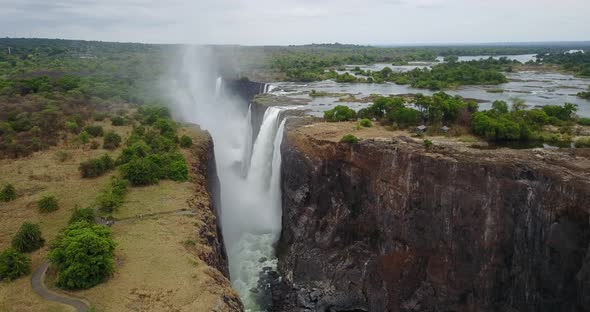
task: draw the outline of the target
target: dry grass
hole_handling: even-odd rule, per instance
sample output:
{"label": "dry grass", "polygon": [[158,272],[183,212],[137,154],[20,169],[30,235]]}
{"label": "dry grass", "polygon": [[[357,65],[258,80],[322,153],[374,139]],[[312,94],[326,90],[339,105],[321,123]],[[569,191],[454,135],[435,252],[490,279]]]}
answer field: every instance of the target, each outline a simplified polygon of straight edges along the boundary
{"label": "dry grass", "polygon": [[91,289],[79,293],[94,303],[98,311],[211,311],[213,307],[219,304],[224,294],[230,295],[229,283],[223,287],[216,284],[210,274],[211,268],[183,246],[183,241],[195,238],[196,218],[186,216],[168,215],[155,218],[148,218],[136,221],[113,225],[113,231],[118,243],[116,254],[118,263],[116,273],[109,281]]}
{"label": "dry grass", "polygon": [[[209,311],[223,307],[223,296],[235,296],[227,280],[217,271],[208,266],[196,256],[208,246],[198,244],[197,234],[202,223],[201,215],[193,216],[169,215],[124,222],[113,226],[114,236],[119,245],[116,250],[117,266],[115,275],[108,281],[92,289],[78,292],[74,295],[85,297],[101,312],[110,311]],[[17,190],[18,199],[8,203],[0,203],[0,250],[8,247],[13,236],[24,221],[39,223],[44,237],[49,242],[54,239],[60,229],[65,227],[75,206],[85,207],[91,204],[116,171],[96,179],[81,179],[78,169],[79,163],[88,159],[98,157],[108,152],[102,149],[92,150],[71,142],[24,158],[13,160],[0,160],[0,185],[11,182]],[[193,175],[190,182],[179,183],[170,181],[161,181],[158,185],[139,188],[131,188],[124,205],[114,215],[117,219],[144,214],[189,208],[189,204],[204,198],[195,197],[195,190],[205,187],[203,178]],[[10,283],[0,282],[0,311],[42,311],[59,312],[74,311],[69,307],[45,301],[32,292],[29,275]],[[39,214],[36,205],[37,200],[49,192],[58,198],[60,209],[50,214]],[[131,126],[112,127],[109,120],[95,123],[103,126],[106,131],[113,130],[122,136],[124,143],[131,131]],[[198,130],[180,130],[191,135],[198,148],[207,140],[207,134]],[[46,256],[48,248],[32,253],[33,269],[37,268]],[[197,241],[190,251],[182,244],[188,240]],[[195,161],[194,156],[187,150],[182,150],[190,163]],[[71,154],[63,163],[59,158],[62,152]],[[119,149],[108,153],[115,157],[120,153]]]}

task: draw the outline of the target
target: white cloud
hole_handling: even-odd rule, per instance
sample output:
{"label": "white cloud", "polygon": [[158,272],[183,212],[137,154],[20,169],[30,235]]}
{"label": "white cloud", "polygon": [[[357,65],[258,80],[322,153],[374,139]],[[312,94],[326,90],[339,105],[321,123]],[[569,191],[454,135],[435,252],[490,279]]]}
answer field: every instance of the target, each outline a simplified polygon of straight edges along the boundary
{"label": "white cloud", "polygon": [[405,43],[579,40],[589,40],[587,31],[590,27],[590,23],[585,13],[590,11],[590,1],[584,0],[519,0],[364,0],[167,0],[55,0],[0,0],[0,36],[29,36],[128,41],[177,43],[298,44],[316,42],[335,42],[384,44]]}

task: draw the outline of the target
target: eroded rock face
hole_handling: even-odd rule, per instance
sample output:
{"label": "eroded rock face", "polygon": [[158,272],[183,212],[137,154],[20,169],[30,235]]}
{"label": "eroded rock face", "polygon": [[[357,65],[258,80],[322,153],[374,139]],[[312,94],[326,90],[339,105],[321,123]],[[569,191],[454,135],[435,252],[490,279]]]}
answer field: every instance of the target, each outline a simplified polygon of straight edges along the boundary
{"label": "eroded rock face", "polygon": [[493,152],[468,154],[447,149],[427,150],[421,145],[401,139],[390,142],[365,141],[354,145],[325,141],[299,135],[290,129],[282,146],[283,231],[278,247],[279,269],[283,282],[274,289],[275,311],[590,311],[590,228],[589,223],[590,179],[588,174],[528,158],[494,156]]}
{"label": "eroded rock face", "polygon": [[194,161],[189,165],[195,178],[195,195],[189,204],[196,212],[196,223],[198,231],[196,235],[199,248],[195,248],[198,257],[211,267],[208,273],[214,283],[207,291],[213,292],[218,298],[213,305],[215,311],[243,311],[243,305],[238,295],[231,287],[227,257],[219,219],[220,214],[219,181],[216,170],[213,140],[207,132],[205,138],[194,143],[191,149]]}

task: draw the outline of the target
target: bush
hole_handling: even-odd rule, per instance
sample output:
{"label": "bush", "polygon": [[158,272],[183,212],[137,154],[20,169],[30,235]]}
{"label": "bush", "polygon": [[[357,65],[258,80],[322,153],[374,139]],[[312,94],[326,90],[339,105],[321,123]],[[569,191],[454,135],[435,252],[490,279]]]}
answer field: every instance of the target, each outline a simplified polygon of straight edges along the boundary
{"label": "bush", "polygon": [[84,126],[84,131],[88,133],[90,136],[94,137],[98,137],[103,136],[104,132],[102,126],[94,125],[90,125],[85,127]]}
{"label": "bush", "polygon": [[96,121],[103,121],[107,116],[107,114],[103,112],[95,112],[93,115],[93,119]]}
{"label": "bush", "polygon": [[109,228],[101,225],[93,225],[84,221],[71,224],[66,229],[62,231],[51,245],[49,256],[50,261],[57,266],[58,272],[57,285],[62,288],[67,289],[87,289],[100,283],[112,274],[114,270],[114,258],[113,254],[116,244],[112,238],[112,234]]}
{"label": "bush", "polygon": [[109,132],[105,135],[104,140],[103,148],[111,150],[115,149],[120,146],[120,144],[122,140],[120,136],[114,132],[110,131],[112,132]]}
{"label": "bush", "polygon": [[100,210],[107,213],[111,213],[118,208],[123,204],[124,197],[127,192],[127,181],[116,177],[114,177],[107,188],[100,192],[97,198],[97,205]]}
{"label": "bush", "polygon": [[126,119],[120,116],[116,116],[111,119],[112,126],[124,126],[126,123]]}
{"label": "bush", "polygon": [[425,141],[424,139],[424,146],[427,148],[431,147],[433,144],[434,143],[430,140],[426,139]]}
{"label": "bush", "polygon": [[55,211],[59,209],[58,201],[57,200],[55,196],[51,195],[45,195],[42,199],[38,201],[37,205],[39,210],[43,213],[47,213]]}
{"label": "bush", "polygon": [[16,191],[13,185],[11,184],[7,184],[3,186],[3,187],[0,191],[0,201],[7,202],[15,200],[17,196],[16,195]]}
{"label": "bush", "polygon": [[65,126],[68,132],[75,133],[77,133],[79,128],[79,125],[74,121],[66,121]]}
{"label": "bush", "polygon": [[184,159],[180,160],[174,161],[169,164],[165,170],[166,170],[165,175],[166,178],[175,181],[184,181],[188,180],[188,168]]}
{"label": "bush", "polygon": [[590,138],[586,137],[588,138],[579,138],[575,143],[575,147],[578,148],[590,148]]}
{"label": "bush", "polygon": [[22,224],[19,230],[16,234],[12,241],[12,247],[16,250],[20,252],[31,252],[36,250],[40,248],[44,245],[45,241],[42,237],[41,231],[39,225],[26,222]]}
{"label": "bush", "polygon": [[126,164],[121,166],[120,169],[123,177],[129,181],[133,186],[149,185],[158,183],[161,170],[157,164],[153,160],[149,158],[139,158],[135,157],[130,161]]}
{"label": "bush", "polygon": [[96,214],[95,210],[94,209],[89,207],[87,208],[82,208],[76,207],[70,218],[68,224],[72,224],[77,222],[84,221],[90,223],[90,224],[95,222]]}
{"label": "bush", "polygon": [[340,142],[344,143],[348,143],[355,144],[359,142],[359,139],[355,136],[351,134],[346,134],[348,135],[343,136]]}
{"label": "bush", "polygon": [[581,118],[578,120],[578,124],[586,126],[590,126],[590,118]]}
{"label": "bush", "polygon": [[363,127],[368,128],[372,127],[372,123],[369,119],[365,118],[361,120],[360,119],[359,125]]}
{"label": "bush", "polygon": [[82,178],[92,178],[100,176],[107,172],[111,170],[115,167],[114,161],[107,153],[99,158],[89,160],[81,163],[79,169]]}
{"label": "bush", "polygon": [[334,108],[330,110],[325,111],[324,114],[324,119],[329,122],[338,122],[352,120],[356,118],[356,112],[348,107],[343,105],[339,105]]}
{"label": "bush", "polygon": [[82,131],[78,136],[78,140],[83,144],[87,144],[90,140],[90,136],[87,131]]}
{"label": "bush", "polygon": [[63,163],[64,162],[72,158],[72,154],[68,152],[62,151],[58,151],[56,154],[56,158],[58,161]]}
{"label": "bush", "polygon": [[191,147],[193,143],[192,138],[186,135],[183,135],[180,140],[180,146],[183,148],[187,148]]}
{"label": "bush", "polygon": [[31,272],[31,262],[29,258],[25,255],[19,252],[13,248],[9,248],[0,253],[0,280],[9,280],[11,281],[28,274]]}
{"label": "bush", "polygon": [[90,145],[90,148],[93,150],[95,150],[99,148],[100,147],[100,143],[98,141],[94,140],[93,140]]}

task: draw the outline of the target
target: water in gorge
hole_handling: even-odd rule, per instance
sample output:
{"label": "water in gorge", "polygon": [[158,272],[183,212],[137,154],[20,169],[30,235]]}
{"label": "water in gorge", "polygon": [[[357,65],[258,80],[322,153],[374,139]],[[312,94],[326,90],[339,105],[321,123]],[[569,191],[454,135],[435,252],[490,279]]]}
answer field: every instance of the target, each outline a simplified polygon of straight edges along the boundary
{"label": "water in gorge", "polygon": [[[252,111],[250,106],[241,99],[230,96],[226,89],[223,79],[217,78],[216,69],[210,60],[210,50],[191,48],[184,52],[181,64],[178,69],[181,73],[171,81],[172,96],[176,106],[176,113],[186,121],[198,124],[210,132],[214,142],[217,172],[220,182],[220,210],[221,224],[225,245],[228,255],[230,276],[233,286],[238,292],[247,311],[264,311],[270,300],[263,287],[258,289],[259,276],[263,269],[276,269],[277,261],[274,252],[274,246],[279,237],[281,228],[281,201],[280,184],[281,162],[280,147],[282,140],[285,121],[282,114],[283,108],[271,107],[266,110],[258,135],[253,138]],[[272,91],[273,86],[267,84],[262,88],[262,92]]]}

